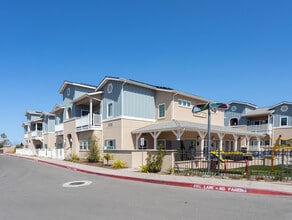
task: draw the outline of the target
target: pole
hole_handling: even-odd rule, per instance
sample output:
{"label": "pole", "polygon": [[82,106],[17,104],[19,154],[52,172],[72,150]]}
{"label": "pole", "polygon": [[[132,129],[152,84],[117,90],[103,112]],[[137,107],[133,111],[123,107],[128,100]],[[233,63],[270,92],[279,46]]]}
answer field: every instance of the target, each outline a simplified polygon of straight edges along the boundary
{"label": "pole", "polygon": [[207,154],[207,158],[208,170],[208,174],[210,174],[210,152],[211,146],[210,148],[211,136],[210,132],[211,120],[211,110],[209,106],[208,111],[208,139]]}

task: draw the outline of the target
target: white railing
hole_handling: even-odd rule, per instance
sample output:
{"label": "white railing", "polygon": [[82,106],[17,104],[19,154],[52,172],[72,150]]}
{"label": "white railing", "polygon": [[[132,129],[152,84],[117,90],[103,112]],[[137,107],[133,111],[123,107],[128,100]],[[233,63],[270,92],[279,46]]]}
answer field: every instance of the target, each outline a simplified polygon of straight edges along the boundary
{"label": "white railing", "polygon": [[24,136],[25,139],[29,138],[28,137],[28,133],[25,133]]}
{"label": "white railing", "polygon": [[272,125],[270,124],[261,124],[259,125],[249,125],[247,126],[247,130],[253,132],[271,132],[272,130]]}
{"label": "white railing", "polygon": [[63,123],[55,125],[55,132],[58,136],[58,134],[63,134],[64,130],[64,124]]}
{"label": "white railing", "polygon": [[31,156],[35,156],[33,155],[40,157],[48,158],[57,159],[63,160],[65,158],[64,149],[51,149],[53,150],[45,149],[40,149],[36,150],[28,149],[16,149],[16,154],[20,155]]}
{"label": "white railing", "polygon": [[31,134],[32,138],[42,138],[43,136],[43,132],[41,131],[32,131]]}
{"label": "white railing", "polygon": [[81,128],[88,129],[93,128],[101,126],[101,115],[97,114],[93,114],[92,117],[92,122],[90,122],[90,119],[89,114],[85,116],[83,116],[80,118],[76,119],[76,126],[77,130],[83,129]]}

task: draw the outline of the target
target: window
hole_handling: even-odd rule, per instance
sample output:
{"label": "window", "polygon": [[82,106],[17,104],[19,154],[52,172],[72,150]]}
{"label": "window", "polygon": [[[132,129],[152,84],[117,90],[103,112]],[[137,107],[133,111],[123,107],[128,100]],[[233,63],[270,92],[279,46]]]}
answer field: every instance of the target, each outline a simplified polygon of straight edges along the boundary
{"label": "window", "polygon": [[178,105],[182,107],[185,107],[190,108],[191,106],[191,102],[186,100],[178,99]]}
{"label": "window", "polygon": [[158,118],[164,118],[165,116],[165,104],[160,104],[158,107]]}
{"label": "window", "polygon": [[288,117],[281,117],[280,120],[280,126],[288,126]]}
{"label": "window", "polygon": [[109,103],[107,107],[107,117],[112,117],[113,115],[113,103]]}
{"label": "window", "polygon": [[81,140],[80,143],[80,148],[81,152],[82,150],[86,151],[89,150],[89,142],[86,140]]}
{"label": "window", "polygon": [[116,143],[115,139],[108,139],[110,140],[105,140],[104,143],[104,148],[105,150],[109,150],[116,149]]}
{"label": "window", "polygon": [[89,111],[87,110],[83,110],[82,108],[81,112],[81,116],[85,116],[89,114]]}

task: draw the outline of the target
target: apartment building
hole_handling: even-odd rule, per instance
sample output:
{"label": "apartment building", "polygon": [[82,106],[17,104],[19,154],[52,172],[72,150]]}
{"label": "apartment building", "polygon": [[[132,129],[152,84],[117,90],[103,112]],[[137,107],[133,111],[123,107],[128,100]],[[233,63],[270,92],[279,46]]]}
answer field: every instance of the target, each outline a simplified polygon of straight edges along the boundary
{"label": "apartment building", "polygon": [[[142,149],[155,150],[159,147],[172,151],[178,151],[182,150],[204,152],[207,145],[207,131],[208,117],[207,112],[192,113],[193,104],[214,102],[208,99],[169,88],[151,85],[133,80],[114,77],[106,77],[96,86],[65,81],[59,91],[63,98],[63,102],[55,106],[51,113],[37,115],[33,118],[28,118],[28,122],[24,123],[26,142],[31,140],[32,131],[40,130],[47,128],[54,130],[54,144],[46,138],[33,141],[38,145],[25,145],[34,148],[51,148],[64,149],[66,156],[76,154],[85,158],[89,150],[88,138],[92,136],[97,138],[102,151],[114,154],[116,159],[121,159],[127,162],[128,166],[138,166],[137,158]],[[226,126],[226,114],[220,110],[211,114],[211,150],[220,149],[227,151],[239,151],[243,148],[249,148],[250,143],[256,143],[257,149],[261,147],[260,143],[265,136],[265,132],[254,132],[240,127]],[[54,126],[50,127],[47,123],[51,123],[50,118],[54,120]],[[29,131],[27,124],[35,124]]]}
{"label": "apartment building", "polygon": [[[264,134],[264,136],[261,140],[260,145],[260,149],[272,147],[276,139],[281,135],[285,139],[292,138],[292,102],[282,102],[273,106],[259,108],[255,105],[249,103],[234,101],[229,104],[229,108],[225,112],[225,126],[243,129],[247,131]],[[252,150],[256,144],[252,142],[251,146]]]}

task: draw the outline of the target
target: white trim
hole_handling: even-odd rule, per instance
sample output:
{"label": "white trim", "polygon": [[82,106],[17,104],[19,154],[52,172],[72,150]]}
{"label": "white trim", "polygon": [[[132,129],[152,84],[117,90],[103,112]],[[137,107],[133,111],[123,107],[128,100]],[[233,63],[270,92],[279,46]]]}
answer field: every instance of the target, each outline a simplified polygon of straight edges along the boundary
{"label": "white trim", "polygon": [[[288,116],[282,116],[284,117],[280,117],[279,126],[280,127],[288,127],[289,123],[288,122]],[[286,125],[282,125],[281,121],[282,123],[282,119],[283,119],[286,118],[287,120],[287,124]]]}
{"label": "white trim", "polygon": [[[108,102],[107,105],[107,110],[106,108],[107,114],[107,118],[113,118],[114,107],[113,102]],[[112,106],[112,110],[111,108],[112,112],[112,114],[113,115],[109,116],[109,110],[108,112],[109,108],[110,103]]]}
{"label": "white trim", "polygon": [[[158,119],[162,119],[166,118],[166,103],[162,103],[158,104],[158,113],[157,117]],[[160,106],[161,106],[164,105],[164,116],[160,117]]]}
{"label": "white trim", "polygon": [[118,116],[120,117],[115,117],[103,120],[101,121],[104,122],[108,122],[116,120],[125,119],[132,120],[143,121],[152,122],[156,122],[156,120],[154,119],[140,118],[136,117],[124,116]]}

